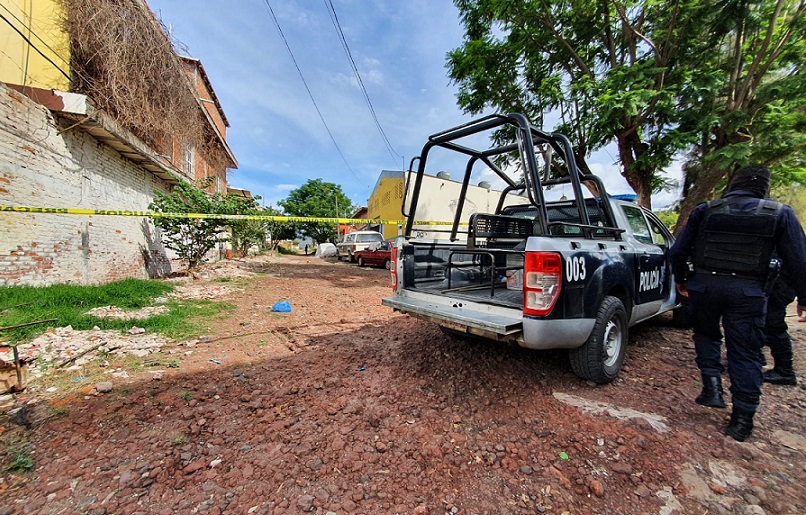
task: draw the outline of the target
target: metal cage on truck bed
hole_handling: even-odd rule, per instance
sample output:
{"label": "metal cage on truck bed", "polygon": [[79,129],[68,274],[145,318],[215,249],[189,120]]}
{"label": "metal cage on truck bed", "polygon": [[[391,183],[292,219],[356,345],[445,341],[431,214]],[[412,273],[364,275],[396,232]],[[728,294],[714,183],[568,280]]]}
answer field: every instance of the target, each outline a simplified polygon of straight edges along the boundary
{"label": "metal cage on truck bed", "polygon": [[[450,241],[457,241],[467,199],[467,192],[474,166],[480,163],[498,176],[507,186],[502,192],[495,213],[475,217],[476,223],[467,230],[471,248],[496,240],[501,248],[508,244],[518,245],[513,241],[519,236],[556,234],[552,227],[573,227],[586,238],[608,236],[618,240],[621,230],[617,228],[609,202],[598,203],[594,220],[583,192],[583,184],[603,197],[606,191],[602,182],[597,176],[581,174],[573,158],[573,151],[570,141],[562,134],[548,134],[533,127],[523,115],[514,113],[509,115],[494,114],[430,136],[420,155],[412,159],[409,178],[413,176],[414,184],[404,187],[403,215],[406,219],[404,238],[412,238],[429,152],[436,147],[467,156],[461,191],[456,202],[456,211],[450,229],[431,229],[432,231],[450,233]],[[531,226],[520,220],[511,221],[502,211],[505,196],[512,191],[523,191],[535,215]],[[464,143],[470,136],[506,128],[514,131],[516,143],[480,150]],[[544,188],[568,184],[571,188],[573,197],[561,206],[552,206],[552,209],[566,209],[574,215],[565,214],[559,220],[550,218],[544,194]],[[519,167],[523,172],[523,183],[516,183],[493,159],[499,156],[516,152],[520,155]],[[419,164],[415,173],[412,169],[415,163]],[[542,166],[538,166],[538,155],[542,160]],[[406,213],[407,202],[411,207]]]}

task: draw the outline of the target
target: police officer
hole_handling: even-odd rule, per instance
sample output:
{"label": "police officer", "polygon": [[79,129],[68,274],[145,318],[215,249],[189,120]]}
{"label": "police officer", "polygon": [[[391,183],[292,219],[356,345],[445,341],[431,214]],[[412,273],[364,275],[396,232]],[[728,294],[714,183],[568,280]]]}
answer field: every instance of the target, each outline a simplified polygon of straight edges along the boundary
{"label": "police officer", "polygon": [[[739,441],[745,441],[752,433],[754,416],[760,401],[762,380],[761,349],[764,343],[764,327],[767,302],[764,287],[773,251],[777,253],[798,295],[798,316],[806,315],[806,237],[791,207],[765,199],[769,186],[770,170],[760,165],[748,165],[736,171],[724,198],[699,205],[694,209],[669,253],[679,294],[690,299],[696,362],[702,377],[703,389],[694,402],[707,407],[725,408],[721,378],[724,368],[721,361],[721,323],[724,330],[733,409],[725,434]],[[694,274],[688,278],[688,262],[694,263]]]}
{"label": "police officer", "polygon": [[785,319],[787,306],[795,300],[796,295],[794,289],[790,286],[791,280],[783,273],[775,278],[768,300],[765,328],[765,345],[769,347],[774,363],[774,368],[763,372],[763,381],[772,384],[793,386],[797,384],[797,380],[794,370],[793,363],[792,342]]}

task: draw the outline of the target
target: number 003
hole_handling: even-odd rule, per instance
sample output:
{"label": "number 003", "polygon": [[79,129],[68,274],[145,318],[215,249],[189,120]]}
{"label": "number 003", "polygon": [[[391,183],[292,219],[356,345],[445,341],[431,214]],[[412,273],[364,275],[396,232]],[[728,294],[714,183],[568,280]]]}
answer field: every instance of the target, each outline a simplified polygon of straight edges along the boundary
{"label": "number 003", "polygon": [[585,261],[583,257],[576,256],[566,257],[566,280],[570,282],[584,280],[586,277],[586,272]]}

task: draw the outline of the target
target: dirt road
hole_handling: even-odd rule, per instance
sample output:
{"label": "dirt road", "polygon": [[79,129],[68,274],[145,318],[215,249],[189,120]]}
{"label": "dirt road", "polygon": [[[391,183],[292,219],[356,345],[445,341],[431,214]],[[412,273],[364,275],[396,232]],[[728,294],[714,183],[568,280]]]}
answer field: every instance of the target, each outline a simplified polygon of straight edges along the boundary
{"label": "dirt road", "polygon": [[[689,333],[657,322],[632,329],[625,370],[613,384],[598,387],[574,377],[563,353],[530,351],[445,336],[434,326],[392,312],[379,303],[390,292],[388,271],[301,256],[237,260],[208,267],[205,277],[182,289],[188,295],[210,293],[238,305],[232,317],[211,322],[207,339],[181,354],[181,366],[160,371],[161,380],[153,380],[153,370],[115,381],[111,393],[58,401],[59,413],[25,428],[3,417],[5,445],[12,436],[22,438],[33,451],[34,469],[26,473],[2,471],[0,482],[0,513],[153,513],[518,514],[523,513],[592,514],[806,513],[806,396],[803,387],[765,387],[755,435],[743,445],[721,435],[730,412],[694,405],[699,386]],[[803,324],[794,331],[798,371],[806,371]],[[291,304],[291,313],[272,313],[271,306],[284,299]]]}

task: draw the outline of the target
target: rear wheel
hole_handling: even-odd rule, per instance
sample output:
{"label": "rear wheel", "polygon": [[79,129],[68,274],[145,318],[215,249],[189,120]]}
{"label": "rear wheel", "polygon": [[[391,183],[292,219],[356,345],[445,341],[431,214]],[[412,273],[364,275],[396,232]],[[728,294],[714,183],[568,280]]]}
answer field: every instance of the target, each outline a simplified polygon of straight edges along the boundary
{"label": "rear wheel", "polygon": [[363,256],[359,256],[357,261],[359,266],[362,267],[366,266],[364,261]]}
{"label": "rear wheel", "polygon": [[387,270],[391,270],[391,263],[390,259],[386,259],[384,262],[384,268]]}
{"label": "rear wheel", "polygon": [[627,315],[623,303],[617,297],[607,296],[603,301],[599,309],[592,333],[584,345],[569,352],[570,362],[573,370],[578,376],[599,384],[604,384],[614,381],[624,361],[628,336]]}
{"label": "rear wheel", "polygon": [[349,262],[353,263],[356,261],[355,257],[352,251],[348,251]]}

